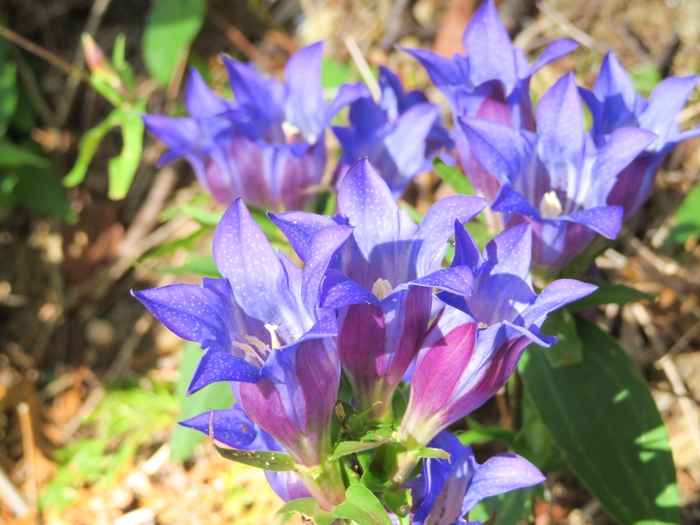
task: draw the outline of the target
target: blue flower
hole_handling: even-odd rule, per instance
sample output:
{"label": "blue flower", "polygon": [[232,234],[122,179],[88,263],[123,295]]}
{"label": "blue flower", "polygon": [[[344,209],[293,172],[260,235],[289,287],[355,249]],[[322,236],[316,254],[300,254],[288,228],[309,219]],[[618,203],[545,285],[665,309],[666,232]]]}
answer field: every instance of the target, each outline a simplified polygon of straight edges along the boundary
{"label": "blue flower", "polygon": [[[426,69],[435,85],[445,94],[451,106],[454,119],[471,117],[485,119],[518,129],[535,130],[529,91],[530,78],[534,73],[547,64],[567,54],[577,47],[576,43],[567,39],[554,41],[530,67],[522,50],[513,46],[506,29],[500,20],[493,0],[485,0],[471,19],[463,35],[463,45],[467,56],[455,55],[451,60],[427,51],[418,49],[404,49],[417,58]],[[470,154],[469,143],[457,128],[455,138],[458,153],[463,167],[478,194],[490,200],[494,199],[499,188],[499,182],[477,165]]]}
{"label": "blue flower", "polygon": [[337,228],[338,223],[353,226],[352,234],[336,257],[323,282],[319,300],[322,308],[338,309],[338,345],[341,362],[351,382],[358,411],[371,409],[370,418],[381,419],[390,409],[393,392],[416,354],[431,318],[432,288],[449,290],[458,294],[468,294],[471,290],[471,271],[466,267],[442,269],[441,265],[455,220],[462,224],[477,215],[487,204],[482,198],[457,195],[441,199],[428,210],[420,226],[416,225],[405,211],[398,208],[387,185],[365,159],[353,165],[343,179],[338,196],[339,217],[331,218],[300,212],[273,215],[272,219],[287,236],[302,260],[307,260],[312,245],[327,228]]}
{"label": "blue flower", "polygon": [[170,330],[186,340],[199,342],[205,351],[189,387],[189,394],[217,381],[230,381],[237,402],[252,421],[270,434],[292,457],[298,465],[319,470],[328,475],[302,476],[307,486],[322,506],[330,508],[344,499],[344,491],[336,464],[326,467],[325,461],[331,454],[331,420],[339,386],[340,368],[334,337],[337,333],[335,315],[322,315],[318,307],[317,290],[334,255],[352,233],[352,228],[345,226],[328,227],[314,239],[305,270],[301,271],[284,255],[274,250],[239,198],[231,204],[214,232],[213,257],[223,279],[204,279],[201,285],[179,284],[135,292],[135,296]]}
{"label": "blue flower", "polygon": [[332,103],[325,102],[320,80],[323,43],[317,43],[301,49],[290,58],[285,68],[286,84],[260,75],[252,67],[228,58],[224,58],[235,100],[226,100],[219,97],[208,87],[196,70],[191,70],[185,93],[185,101],[190,117],[180,118],[152,115],[144,117],[147,128],[170,148],[159,162],[164,164],[178,158],[185,158],[192,166],[198,179],[217,201],[227,205],[240,195],[246,203],[278,210],[299,210],[313,198],[312,188],[320,182],[326,163],[325,131],[334,115],[343,107],[365,92],[361,86],[343,85]]}
{"label": "blue flower", "polygon": [[468,513],[483,499],[502,494],[518,489],[533,486],[543,482],[545,478],[540,471],[525,459],[515,454],[507,453],[496,455],[480,465],[476,461],[470,447],[464,447],[454,435],[443,430],[428,445],[450,453],[450,459],[425,459],[421,477],[411,481],[415,494],[412,521],[414,525],[464,525],[477,522],[468,522]]}
{"label": "blue flower", "polygon": [[653,187],[655,178],[665,158],[676,145],[683,141],[700,135],[700,127],[681,132],[676,118],[697,85],[699,76],[671,77],[660,82],[651,93],[648,102],[636,92],[631,79],[614,54],[610,52],[605,57],[592,91],[578,88],[593,117],[592,135],[599,146],[605,145],[616,130],[625,127],[632,127],[650,131],[656,135],[656,139],[642,152],[618,175],[617,180],[608,197],[608,204],[623,206],[625,219],[638,210],[648,197]]}
{"label": "blue flower", "polygon": [[384,66],[379,69],[379,82],[381,89],[381,101],[375,102],[369,93],[350,104],[349,127],[332,127],[340,143],[343,153],[336,171],[338,185],[348,168],[358,160],[366,157],[388,185],[395,198],[400,198],[408,184],[418,173],[431,170],[433,157],[442,151],[454,147],[448,131],[441,125],[437,106],[428,102],[424,94],[418,91],[405,92],[397,76]]}
{"label": "blue flower", "polygon": [[476,162],[498,182],[500,188],[491,208],[502,213],[507,227],[527,221],[532,224],[534,238],[533,249],[533,264],[539,269],[555,273],[568,263],[592,241],[597,233],[611,239],[615,238],[622,226],[623,207],[609,205],[608,198],[621,173],[656,137],[653,133],[637,128],[621,128],[612,133],[602,147],[598,147],[591,136],[584,131],[583,112],[573,74],[569,73],[560,79],[541,99],[536,110],[537,134],[524,130],[518,130],[483,119],[466,119],[459,122]]}

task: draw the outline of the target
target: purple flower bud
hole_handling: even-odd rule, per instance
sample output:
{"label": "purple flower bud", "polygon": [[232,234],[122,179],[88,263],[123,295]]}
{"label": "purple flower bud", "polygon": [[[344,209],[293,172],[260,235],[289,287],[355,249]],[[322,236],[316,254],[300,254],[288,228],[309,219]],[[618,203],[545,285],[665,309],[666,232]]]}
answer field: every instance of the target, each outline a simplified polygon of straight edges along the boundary
{"label": "purple flower bud", "polygon": [[597,147],[590,135],[584,132],[582,108],[573,74],[569,73],[560,79],[539,101],[536,112],[538,133],[515,129],[481,119],[467,119],[459,123],[476,161],[500,183],[500,190],[492,205],[493,210],[502,212],[505,225],[512,226],[525,222],[531,223],[534,237],[533,262],[537,269],[555,273],[567,264],[591,242],[597,233],[612,239],[618,234],[622,222],[623,210],[620,206],[610,206],[607,201],[621,171],[654,140],[655,134],[641,129],[621,128],[612,133],[603,147]]}
{"label": "purple flower bud", "polygon": [[354,228],[352,235],[337,256],[322,286],[319,302],[323,308],[338,308],[338,343],[341,362],[351,382],[358,412],[373,408],[370,417],[380,419],[388,413],[395,389],[416,354],[431,317],[432,289],[437,288],[467,295],[471,290],[471,271],[466,267],[442,269],[441,265],[455,220],[462,224],[477,215],[486,204],[483,199],[465,196],[453,196],[439,200],[427,212],[420,226],[415,225],[405,210],[399,210],[387,185],[374,170],[367,159],[352,165],[339,188],[338,205],[340,216],[334,219],[298,212],[271,216],[286,235],[302,259],[306,259],[311,239],[315,243],[327,228],[337,228],[336,223],[346,223]]}
{"label": "purple flower bud", "polygon": [[453,143],[448,132],[441,124],[437,106],[429,102],[423,93],[418,91],[405,92],[398,77],[386,67],[379,67],[379,82],[381,89],[381,100],[376,103],[368,92],[350,105],[349,118],[351,124],[347,127],[332,127],[342,147],[343,154],[336,169],[336,177],[338,186],[347,169],[359,159],[366,157],[386,182],[396,198],[400,197],[408,184],[415,176],[432,168],[432,161],[436,154],[453,147]]}
{"label": "purple flower bud", "polygon": [[654,88],[647,102],[635,89],[631,79],[614,54],[610,51],[604,59],[593,91],[579,88],[582,97],[591,111],[593,118],[592,134],[598,145],[605,145],[618,128],[631,127],[651,131],[657,138],[625,168],[620,173],[608,197],[608,204],[624,206],[624,218],[628,218],[644,203],[652,190],[655,178],[665,158],[676,145],[683,141],[700,135],[700,126],[682,133],[676,118],[697,85],[699,76],[666,78]]}
{"label": "purple flower bud", "polygon": [[185,158],[192,166],[198,179],[217,201],[226,204],[241,196],[246,203],[278,210],[299,210],[314,197],[307,189],[320,183],[326,164],[325,130],[336,112],[364,93],[362,86],[343,85],[330,105],[325,102],[320,80],[323,43],[317,43],[300,50],[290,58],[285,69],[286,84],[261,76],[252,67],[224,57],[235,100],[226,100],[219,97],[208,87],[196,70],[191,70],[185,92],[185,104],[190,114],[189,118],[172,118],[164,116],[144,116],[147,128],[170,148],[160,161],[161,165],[178,158]]}
{"label": "purple flower bud", "polygon": [[[534,64],[530,66],[522,50],[513,46],[506,29],[500,20],[493,0],[485,0],[471,19],[463,36],[463,45],[467,56],[455,55],[451,60],[420,49],[405,50],[417,58],[426,69],[435,85],[445,94],[451,106],[455,122],[460,118],[481,118],[517,129],[535,130],[529,93],[530,77],[545,65],[567,54],[577,47],[576,43],[567,39],[555,41],[544,52]],[[491,201],[495,198],[499,188],[499,182],[489,173],[481,168],[472,157],[469,143],[457,128],[455,140],[461,163],[477,193]]]}

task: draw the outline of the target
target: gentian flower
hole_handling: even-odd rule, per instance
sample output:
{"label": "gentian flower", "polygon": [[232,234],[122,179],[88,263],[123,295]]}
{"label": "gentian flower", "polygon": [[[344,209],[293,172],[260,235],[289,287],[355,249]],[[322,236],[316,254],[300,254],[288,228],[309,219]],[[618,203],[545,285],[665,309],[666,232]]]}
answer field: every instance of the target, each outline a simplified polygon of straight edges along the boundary
{"label": "gentian flower", "polygon": [[[446,96],[452,109],[454,120],[471,117],[487,119],[517,129],[535,130],[529,91],[530,78],[537,71],[547,64],[567,54],[577,47],[576,43],[569,39],[558,40],[550,44],[541,56],[530,67],[522,50],[513,46],[506,29],[500,20],[493,0],[485,0],[473,15],[463,35],[463,45],[467,56],[456,55],[451,60],[428,51],[417,49],[404,49],[419,60],[426,69],[433,82]],[[460,161],[476,192],[491,201],[495,198],[499,188],[498,180],[475,163],[470,152],[470,144],[457,128],[455,138]]]}
{"label": "gentian flower", "polygon": [[213,257],[223,279],[204,279],[201,285],[177,284],[141,291],[134,294],[167,328],[186,340],[199,342],[206,351],[197,368],[189,388],[190,394],[213,382],[230,381],[237,402],[253,422],[269,433],[292,456],[308,489],[323,507],[330,508],[344,499],[344,489],[337,465],[324,462],[331,454],[330,424],[339,384],[340,368],[334,337],[337,332],[334,315],[318,315],[317,290],[330,262],[338,249],[348,239],[352,229],[346,226],[327,228],[314,239],[306,268],[302,273],[285,255],[274,250],[239,198],[229,207],[215,231],[213,241]]}
{"label": "gentian flower", "polygon": [[412,521],[413,525],[460,525],[475,524],[480,522],[467,522],[468,514],[481,500],[518,489],[536,485],[546,480],[540,471],[524,458],[512,453],[499,454],[489,459],[482,465],[477,463],[470,447],[464,447],[457,437],[443,430],[429,443],[430,447],[444,450],[450,454],[450,459],[427,459],[424,463],[421,476],[410,482],[415,494]]}
{"label": "gentian flower", "polygon": [[361,158],[366,157],[388,185],[395,198],[400,198],[408,184],[417,174],[432,169],[432,160],[440,151],[454,147],[448,131],[441,125],[438,107],[428,101],[421,91],[405,92],[399,78],[383,65],[379,69],[379,84],[381,88],[381,99],[377,104],[368,91],[350,105],[349,126],[332,128],[341,145],[343,153],[336,170],[336,179],[338,186],[349,166]]}
{"label": "gentian flower", "polygon": [[473,292],[468,296],[442,292],[437,295],[446,305],[432,324],[423,342],[414,367],[408,406],[398,432],[399,440],[408,446],[408,451],[399,454],[398,467],[393,479],[397,485],[402,484],[418,460],[417,451],[431,441],[439,432],[479,407],[504,386],[514,371],[525,348],[532,342],[547,347],[556,342],[556,338],[543,334],[539,330],[549,313],[594,291],[596,286],[569,279],[555,280],[538,296],[533,289],[529,272],[532,249],[531,225],[523,224],[505,230],[488,243],[482,255],[474,241],[460,224],[455,224],[456,247],[452,268],[467,267],[473,274]]}
{"label": "gentian flower", "polygon": [[458,195],[441,199],[428,210],[420,226],[416,225],[405,211],[398,208],[387,185],[364,158],[350,168],[339,189],[338,200],[339,217],[331,218],[300,212],[273,215],[272,219],[286,235],[302,260],[306,260],[317,237],[338,222],[348,224],[354,228],[352,235],[336,257],[323,283],[320,298],[321,307],[338,309],[338,345],[341,362],[351,383],[358,412],[370,410],[369,419],[380,420],[389,414],[395,389],[417,352],[431,316],[432,288],[440,288],[458,294],[468,294],[471,290],[471,271],[466,267],[442,269],[441,265],[455,220],[462,224],[477,215],[487,204],[482,198]]}
{"label": "gentian flower", "polygon": [[[204,413],[179,423],[182,426],[196,430],[208,436],[210,435],[210,423],[212,428],[212,438],[232,448],[241,450],[283,452],[283,447],[268,433],[253,422],[238,404],[234,404],[230,409],[216,410]],[[286,502],[296,499],[313,497],[295,472],[291,471],[266,471],[266,476],[269,484],[275,493]]]}
{"label": "gentian flower", "polygon": [[191,117],[183,118],[151,115],[144,117],[147,128],[170,148],[160,161],[161,165],[179,158],[185,158],[191,164],[198,179],[217,201],[227,205],[240,195],[246,203],[278,210],[299,210],[314,197],[310,189],[321,181],[326,162],[325,129],[338,111],[364,92],[360,86],[343,85],[330,105],[325,102],[320,80],[323,43],[317,43],[301,49],[290,58],[285,68],[286,84],[260,75],[252,67],[228,58],[224,58],[235,100],[223,100],[209,88],[195,69],[190,72],[185,92],[185,104]]}
{"label": "gentian flower", "polygon": [[581,95],[591,112],[593,119],[592,134],[597,143],[602,146],[614,132],[622,127],[635,127],[653,132],[657,138],[618,175],[617,180],[608,197],[608,204],[624,206],[625,219],[638,210],[648,197],[653,187],[655,178],[665,158],[676,145],[686,140],[700,135],[700,126],[681,133],[677,118],[678,114],[685,105],[690,94],[695,90],[700,77],[696,76],[666,78],[660,82],[651,93],[648,102],[636,92],[630,77],[613,53],[609,52],[604,59],[593,90],[579,88]]}
{"label": "gentian flower", "polygon": [[554,274],[568,263],[592,241],[597,233],[613,240],[619,231],[623,216],[622,206],[609,206],[607,200],[620,172],[655,139],[654,133],[636,128],[621,128],[614,131],[603,146],[598,148],[589,134],[584,133],[583,112],[572,72],[562,77],[542,98],[536,108],[538,134],[512,128],[481,119],[467,119],[459,123],[476,161],[499,182],[501,188],[492,205],[493,210],[502,212],[505,224],[511,226],[523,222],[532,222],[534,238],[533,263],[538,269]]}

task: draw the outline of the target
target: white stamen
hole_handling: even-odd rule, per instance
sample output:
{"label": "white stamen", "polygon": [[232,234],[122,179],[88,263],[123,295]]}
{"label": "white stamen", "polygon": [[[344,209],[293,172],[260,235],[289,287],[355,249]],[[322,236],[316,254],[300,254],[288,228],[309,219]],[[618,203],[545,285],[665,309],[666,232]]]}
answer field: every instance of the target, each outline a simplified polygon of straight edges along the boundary
{"label": "white stamen", "polygon": [[378,278],[373,285],[371,292],[380,300],[384,299],[386,297],[390,294],[393,289],[389,281],[381,278]]}
{"label": "white stamen", "polygon": [[543,218],[556,218],[562,214],[563,208],[561,203],[555,191],[551,191],[544,194],[540,203],[539,208],[540,213]]}
{"label": "white stamen", "polygon": [[282,129],[286,137],[292,137],[295,135],[300,133],[300,129],[290,122],[285,120],[282,124]]}
{"label": "white stamen", "polygon": [[268,324],[264,324],[265,328],[270,332],[271,340],[271,345],[273,349],[281,348],[280,342],[277,336],[276,331],[279,327],[278,325]]}

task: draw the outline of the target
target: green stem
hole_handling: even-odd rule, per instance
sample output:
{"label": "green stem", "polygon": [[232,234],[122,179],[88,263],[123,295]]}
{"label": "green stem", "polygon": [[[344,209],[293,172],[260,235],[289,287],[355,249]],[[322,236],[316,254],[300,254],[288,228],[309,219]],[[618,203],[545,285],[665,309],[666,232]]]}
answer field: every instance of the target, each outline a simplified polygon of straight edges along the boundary
{"label": "green stem", "polygon": [[345,486],[338,461],[334,461],[311,467],[298,466],[298,473],[302,481],[313,497],[324,510],[331,510],[345,500]]}

